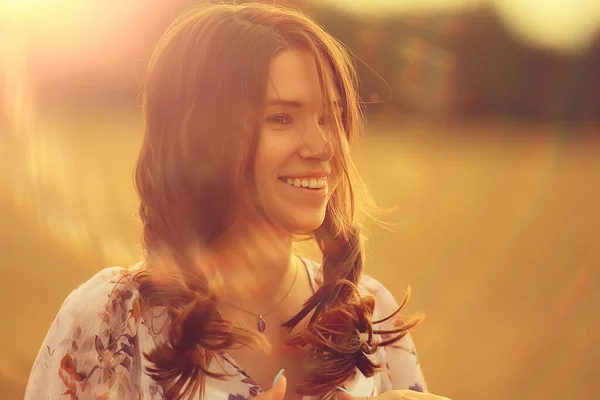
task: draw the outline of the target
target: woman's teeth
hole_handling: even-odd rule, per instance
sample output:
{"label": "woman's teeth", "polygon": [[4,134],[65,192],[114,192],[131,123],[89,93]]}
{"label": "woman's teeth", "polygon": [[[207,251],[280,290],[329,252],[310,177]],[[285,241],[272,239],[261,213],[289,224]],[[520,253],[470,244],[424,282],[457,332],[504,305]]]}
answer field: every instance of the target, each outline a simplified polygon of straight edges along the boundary
{"label": "woman's teeth", "polygon": [[295,187],[299,187],[315,189],[319,189],[325,187],[327,183],[327,178],[323,177],[318,178],[310,177],[305,178],[282,178],[281,180],[290,185]]}

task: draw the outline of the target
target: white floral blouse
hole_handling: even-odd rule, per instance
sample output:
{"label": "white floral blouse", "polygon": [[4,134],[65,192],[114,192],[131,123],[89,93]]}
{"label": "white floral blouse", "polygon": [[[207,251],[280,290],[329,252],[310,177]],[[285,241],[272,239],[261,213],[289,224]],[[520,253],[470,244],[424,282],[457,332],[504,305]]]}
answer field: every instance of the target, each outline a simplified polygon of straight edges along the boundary
{"label": "white floral blouse", "polygon": [[[168,323],[164,310],[160,310],[156,307],[148,311],[142,310],[136,285],[132,279],[133,273],[123,267],[113,267],[102,270],[77,288],[67,297],[52,323],[34,363],[25,393],[25,399],[69,399],[74,400],[97,399],[138,399],[151,400],[164,398],[162,388],[144,372],[149,365],[143,354],[148,353],[159,343]],[[376,376],[367,378],[358,371],[353,380],[343,386],[356,396],[372,396],[394,389],[427,390],[412,339],[409,335],[394,344],[381,349],[372,357],[384,367]],[[224,381],[207,377],[204,399],[217,400],[239,400],[252,398],[264,391],[227,353],[221,353],[222,360],[213,360],[210,369],[223,365],[234,376]],[[391,314],[397,307],[397,302],[388,290],[374,278],[365,275],[360,282],[359,291],[374,295],[376,300],[375,319]],[[314,290],[321,284],[319,263],[304,259]],[[392,328],[393,319],[381,324],[380,328]]]}

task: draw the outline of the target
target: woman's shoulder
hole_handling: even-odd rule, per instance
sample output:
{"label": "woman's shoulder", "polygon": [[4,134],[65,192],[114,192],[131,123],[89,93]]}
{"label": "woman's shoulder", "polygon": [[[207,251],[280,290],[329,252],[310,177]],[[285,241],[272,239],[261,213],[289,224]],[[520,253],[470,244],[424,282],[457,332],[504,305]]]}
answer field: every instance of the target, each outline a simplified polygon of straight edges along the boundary
{"label": "woman's shoulder", "polygon": [[125,397],[138,389],[130,379],[136,352],[134,349],[140,317],[139,293],[133,280],[134,268],[110,267],[98,272],[71,292],[61,306],[50,326],[32,369],[26,393],[26,398],[37,398],[42,394],[57,398],[64,394],[72,397],[100,395],[99,389],[108,393],[114,390]]}
{"label": "woman's shoulder", "polygon": [[100,270],[87,280],[78,286],[66,297],[55,318],[54,324],[60,324],[59,318],[69,317],[69,321],[85,321],[90,325],[90,319],[98,318],[106,322],[119,315],[120,311],[125,311],[133,306],[134,301],[138,296],[137,288],[133,278],[136,266],[129,268],[116,266]]}
{"label": "woman's shoulder", "polygon": [[110,292],[117,286],[124,287],[133,283],[133,276],[138,267],[138,263],[134,266],[130,267],[114,266],[105,268],[98,271],[85,281],[74,288],[70,294],[67,297],[63,306],[68,303],[67,301],[74,298],[85,299],[93,297],[93,295],[109,291]]}
{"label": "woman's shoulder", "polygon": [[[80,347],[75,341],[86,335],[93,337],[111,336],[116,337],[123,334],[129,319],[139,320],[139,292],[133,278],[137,265],[130,268],[116,266],[103,269],[75,288],[66,298],[57,312],[52,323],[48,336],[65,337],[73,334],[73,342],[72,346],[76,349]],[[135,328],[133,325],[128,328]]]}
{"label": "woman's shoulder", "polygon": [[376,303],[382,308],[395,310],[398,306],[396,299],[390,290],[379,280],[368,274],[363,274],[358,284],[358,288],[362,293],[371,295],[376,298]]}

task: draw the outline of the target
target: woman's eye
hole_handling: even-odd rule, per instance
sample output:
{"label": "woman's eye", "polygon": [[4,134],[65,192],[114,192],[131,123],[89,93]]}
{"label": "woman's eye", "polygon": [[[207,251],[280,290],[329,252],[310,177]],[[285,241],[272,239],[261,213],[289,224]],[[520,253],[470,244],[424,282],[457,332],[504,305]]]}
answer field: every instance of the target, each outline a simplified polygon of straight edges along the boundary
{"label": "woman's eye", "polygon": [[286,125],[291,123],[291,119],[288,115],[284,114],[274,114],[276,115],[269,116],[267,120],[269,122],[270,122],[278,124]]}

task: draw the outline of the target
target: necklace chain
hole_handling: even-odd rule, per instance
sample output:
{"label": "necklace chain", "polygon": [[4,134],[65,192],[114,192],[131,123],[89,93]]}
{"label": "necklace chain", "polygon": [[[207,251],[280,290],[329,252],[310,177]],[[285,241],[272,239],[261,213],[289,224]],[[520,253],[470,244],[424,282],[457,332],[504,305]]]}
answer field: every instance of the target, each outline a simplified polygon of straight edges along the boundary
{"label": "necklace chain", "polygon": [[282,302],[288,297],[292,290],[298,277],[299,269],[297,261],[295,261],[296,269],[295,275],[291,285],[283,297],[268,311],[264,313],[255,313],[238,306],[238,305],[227,302],[220,302],[222,303],[235,308],[241,311],[258,318],[258,329],[261,333],[266,329],[266,325],[264,319],[264,317],[272,312],[277,309]]}

